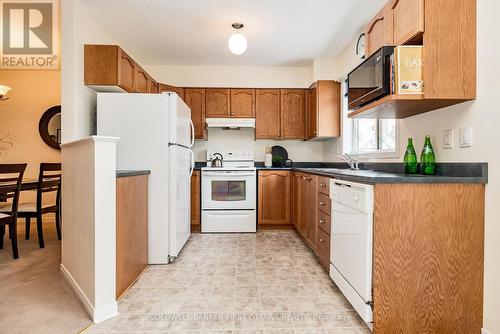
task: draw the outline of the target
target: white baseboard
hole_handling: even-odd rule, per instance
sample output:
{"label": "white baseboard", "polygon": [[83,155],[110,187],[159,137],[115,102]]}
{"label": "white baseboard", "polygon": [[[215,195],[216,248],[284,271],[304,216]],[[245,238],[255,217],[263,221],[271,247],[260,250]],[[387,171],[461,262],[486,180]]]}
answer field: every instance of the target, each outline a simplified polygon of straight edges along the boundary
{"label": "white baseboard", "polygon": [[63,276],[68,283],[76,294],[93,321],[96,323],[115,317],[119,314],[118,310],[118,306],[116,301],[107,305],[96,307],[92,304],[86,295],[75,280],[69,271],[65,267],[63,264],[60,264],[60,269]]}

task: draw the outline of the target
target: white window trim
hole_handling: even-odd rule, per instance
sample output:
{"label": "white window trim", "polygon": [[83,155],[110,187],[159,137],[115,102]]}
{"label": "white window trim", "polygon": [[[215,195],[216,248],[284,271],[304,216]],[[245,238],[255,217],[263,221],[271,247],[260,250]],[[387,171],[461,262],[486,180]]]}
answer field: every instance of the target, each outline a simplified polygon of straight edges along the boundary
{"label": "white window trim", "polygon": [[[396,120],[395,146],[394,151],[390,150],[381,150],[366,152],[353,152],[352,147],[355,142],[356,133],[353,119],[348,118],[347,98],[343,94],[342,105],[342,119],[342,134],[343,140],[342,149],[342,153],[346,153],[358,159],[384,159],[399,158],[400,138],[400,127],[399,120]],[[345,91],[345,82],[346,78],[342,78],[342,95]]]}

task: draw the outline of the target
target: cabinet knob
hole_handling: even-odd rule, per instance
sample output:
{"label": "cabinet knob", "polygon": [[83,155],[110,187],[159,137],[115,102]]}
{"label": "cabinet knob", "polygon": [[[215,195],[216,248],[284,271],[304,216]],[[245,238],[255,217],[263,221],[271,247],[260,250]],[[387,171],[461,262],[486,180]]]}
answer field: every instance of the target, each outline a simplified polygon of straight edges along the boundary
{"label": "cabinet knob", "polygon": [[231,112],[231,116],[234,116],[234,113]]}
{"label": "cabinet knob", "polygon": [[319,221],[320,224],[325,224],[325,220],[321,219]]}
{"label": "cabinet knob", "polygon": [[326,187],[326,184],[322,183],[321,182],[320,187]]}
{"label": "cabinet knob", "polygon": [[320,238],[319,241],[321,242],[325,242],[327,240]]}
{"label": "cabinet knob", "polygon": [[326,203],[321,201],[319,203],[320,206],[324,206]]}

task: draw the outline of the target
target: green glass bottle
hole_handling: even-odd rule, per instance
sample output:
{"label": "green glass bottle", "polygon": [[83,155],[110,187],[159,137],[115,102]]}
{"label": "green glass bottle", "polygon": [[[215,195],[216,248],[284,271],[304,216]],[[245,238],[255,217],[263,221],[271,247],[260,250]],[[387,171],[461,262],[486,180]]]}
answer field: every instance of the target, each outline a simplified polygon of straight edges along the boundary
{"label": "green glass bottle", "polygon": [[432,175],[436,174],[436,159],[434,151],[431,143],[430,136],[426,136],[424,145],[421,156],[420,169],[421,173],[427,175]]}
{"label": "green glass bottle", "polygon": [[406,152],[404,156],[404,159],[405,173],[410,174],[416,174],[418,169],[417,156],[413,145],[412,138],[408,138],[408,142]]}

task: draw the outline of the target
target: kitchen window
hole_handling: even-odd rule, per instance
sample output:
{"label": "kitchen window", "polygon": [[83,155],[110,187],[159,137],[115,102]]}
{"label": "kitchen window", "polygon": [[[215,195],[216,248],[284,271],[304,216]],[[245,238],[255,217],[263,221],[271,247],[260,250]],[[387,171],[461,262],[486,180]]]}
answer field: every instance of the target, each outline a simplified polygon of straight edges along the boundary
{"label": "kitchen window", "polygon": [[343,136],[345,139],[343,145],[343,152],[351,155],[381,157],[397,157],[399,136],[398,122],[394,119],[366,119],[362,118],[358,119],[351,119],[347,117],[348,112],[347,89],[347,83],[345,80],[342,85],[343,97],[343,111],[344,119]]}

